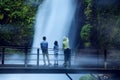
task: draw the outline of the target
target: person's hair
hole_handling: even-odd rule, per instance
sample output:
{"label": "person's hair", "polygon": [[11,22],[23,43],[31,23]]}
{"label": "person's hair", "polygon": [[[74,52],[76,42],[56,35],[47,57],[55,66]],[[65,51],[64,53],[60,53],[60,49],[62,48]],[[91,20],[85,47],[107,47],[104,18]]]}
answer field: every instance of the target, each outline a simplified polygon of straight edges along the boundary
{"label": "person's hair", "polygon": [[67,37],[65,35],[63,38],[63,41],[67,41]]}
{"label": "person's hair", "polygon": [[54,45],[58,46],[58,41],[56,41],[55,40]]}
{"label": "person's hair", "polygon": [[46,38],[47,37],[43,36],[43,40],[46,40]]}

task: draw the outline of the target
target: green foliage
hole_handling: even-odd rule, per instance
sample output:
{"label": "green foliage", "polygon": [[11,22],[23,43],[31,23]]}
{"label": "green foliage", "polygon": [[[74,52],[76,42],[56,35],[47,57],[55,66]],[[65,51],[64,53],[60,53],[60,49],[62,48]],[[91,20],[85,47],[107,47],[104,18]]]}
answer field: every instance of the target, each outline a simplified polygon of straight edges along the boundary
{"label": "green foliage", "polygon": [[87,7],[85,11],[85,14],[87,18],[87,20],[90,20],[92,11],[90,8],[91,7]]}
{"label": "green foliage", "polygon": [[84,43],[85,47],[90,47],[91,43],[90,42],[86,42]]}
{"label": "green foliage", "polygon": [[[120,7],[119,3],[113,3],[109,4],[109,3],[103,6],[101,5],[103,4],[99,5],[98,4],[98,3],[93,0],[83,0],[84,11],[86,18],[85,24],[82,28],[81,33],[80,31],[80,36],[84,41],[84,45],[86,46],[90,45],[89,42],[90,41],[94,42],[94,40],[97,46],[97,48],[99,44],[99,48],[120,48],[119,46],[120,44],[120,11]],[[91,27],[92,25],[92,27],[93,28],[87,27],[89,23]],[[91,31],[92,28],[92,31],[95,31],[93,32],[91,32]],[[95,4],[94,6],[92,5]]]}
{"label": "green foliage", "polygon": [[85,3],[90,4],[91,4],[92,0],[84,0]]}
{"label": "green foliage", "polygon": [[117,20],[116,24],[119,25],[120,25],[120,14],[117,18]]}
{"label": "green foliage", "polygon": [[[14,0],[12,1],[10,0],[1,0],[0,3],[0,21],[3,23],[0,23],[1,24],[0,27],[1,28],[0,35],[1,36],[3,37],[0,37],[0,41],[6,43],[4,44],[13,45],[24,45],[30,43],[32,41],[33,33],[33,26],[35,18],[36,10],[37,8],[23,2],[25,1],[21,0],[16,0],[18,1]],[[10,25],[9,27],[7,26]],[[11,31],[12,28],[12,33]]]}
{"label": "green foliage", "polygon": [[91,24],[92,16],[92,0],[83,0],[84,7],[85,5],[84,11],[86,18],[86,24],[83,26],[81,31],[80,34],[81,39],[84,40],[85,44],[84,42],[85,47],[89,47],[91,45],[90,40],[91,32],[92,26],[89,24]]}
{"label": "green foliage", "polygon": [[86,41],[89,41],[90,39],[90,35],[92,26],[89,24],[87,24],[83,26],[81,31],[80,34],[81,38]]}
{"label": "green foliage", "polygon": [[[97,11],[97,18],[96,18],[98,22],[98,26],[96,27],[97,29],[98,36],[97,34],[99,46],[101,48],[119,48],[120,42],[120,25],[119,27],[120,23],[120,14],[118,13],[120,13],[117,9],[119,8],[115,8],[107,7],[106,8],[102,9],[104,8],[98,8]],[[115,6],[116,5],[112,6],[115,7]]]}
{"label": "green foliage", "polygon": [[79,80],[97,80],[95,78],[90,75],[84,75],[86,76],[82,76]]}
{"label": "green foliage", "polygon": [[1,21],[4,17],[4,14],[0,14],[0,19]]}
{"label": "green foliage", "polygon": [[92,0],[84,0],[83,3],[84,1],[85,8],[84,12],[86,16],[88,23],[89,23],[92,17],[91,18],[92,12]]}
{"label": "green foliage", "polygon": [[92,26],[89,24],[87,24],[83,26],[81,31],[80,34],[82,40],[84,40],[84,45],[85,47],[89,47],[91,45],[90,41],[91,33]]}
{"label": "green foliage", "polygon": [[24,3],[23,0],[12,1],[10,0],[2,0],[0,4],[0,11],[1,9],[0,14],[5,15],[6,18],[7,16],[6,22],[4,23],[10,24],[8,23],[12,24],[10,23],[14,24],[15,24],[15,23],[20,25],[23,26],[23,25],[28,26],[26,25],[30,26],[33,22],[36,11],[36,8],[30,5]]}

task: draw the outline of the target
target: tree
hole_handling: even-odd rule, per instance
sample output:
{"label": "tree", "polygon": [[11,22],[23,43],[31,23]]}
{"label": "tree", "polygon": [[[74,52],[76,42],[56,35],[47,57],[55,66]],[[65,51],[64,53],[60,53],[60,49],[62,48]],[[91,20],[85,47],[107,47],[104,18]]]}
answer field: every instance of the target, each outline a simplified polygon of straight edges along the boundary
{"label": "tree", "polygon": [[[0,37],[0,42],[4,42],[4,44],[9,45],[14,45],[25,46],[23,45],[27,44],[31,45],[32,41],[33,33],[33,28],[35,17],[37,7],[35,7],[29,4],[24,3],[24,0],[16,0],[18,1],[14,0],[15,1],[7,0],[1,0],[0,3],[0,26],[1,30],[0,32],[0,36],[3,36],[4,34],[4,37]],[[11,32],[11,28],[12,30],[14,32]],[[6,32],[4,31],[7,30]]]}

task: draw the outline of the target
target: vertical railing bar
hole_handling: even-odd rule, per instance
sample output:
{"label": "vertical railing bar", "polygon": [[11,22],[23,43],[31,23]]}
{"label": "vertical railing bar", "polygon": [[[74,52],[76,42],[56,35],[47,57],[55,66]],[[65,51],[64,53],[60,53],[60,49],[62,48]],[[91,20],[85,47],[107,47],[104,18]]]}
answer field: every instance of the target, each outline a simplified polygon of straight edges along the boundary
{"label": "vertical railing bar", "polygon": [[39,67],[39,47],[37,50],[37,67]]}
{"label": "vertical railing bar", "polygon": [[25,47],[25,63],[24,64],[26,68],[27,66],[27,57],[28,49],[29,48]]}
{"label": "vertical railing bar", "polygon": [[4,65],[5,55],[5,47],[3,47],[2,50],[2,65]]}
{"label": "vertical railing bar", "polygon": [[97,66],[99,66],[99,56],[100,58],[99,53],[99,48],[97,51]]}
{"label": "vertical railing bar", "polygon": [[105,49],[104,52],[104,67],[106,70],[107,66],[107,49]]}

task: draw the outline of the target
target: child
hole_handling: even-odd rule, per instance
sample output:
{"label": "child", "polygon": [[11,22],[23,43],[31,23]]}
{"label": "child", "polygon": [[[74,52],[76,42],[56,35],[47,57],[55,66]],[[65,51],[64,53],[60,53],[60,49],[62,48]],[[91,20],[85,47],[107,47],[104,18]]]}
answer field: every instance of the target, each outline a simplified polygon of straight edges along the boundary
{"label": "child", "polygon": [[54,51],[54,58],[55,56],[54,61],[54,65],[58,65],[58,58],[59,46],[57,40],[56,42],[55,40],[53,49]]}

